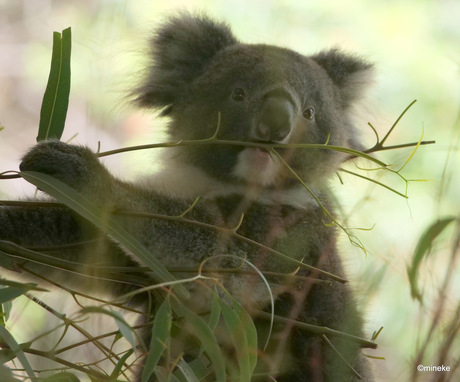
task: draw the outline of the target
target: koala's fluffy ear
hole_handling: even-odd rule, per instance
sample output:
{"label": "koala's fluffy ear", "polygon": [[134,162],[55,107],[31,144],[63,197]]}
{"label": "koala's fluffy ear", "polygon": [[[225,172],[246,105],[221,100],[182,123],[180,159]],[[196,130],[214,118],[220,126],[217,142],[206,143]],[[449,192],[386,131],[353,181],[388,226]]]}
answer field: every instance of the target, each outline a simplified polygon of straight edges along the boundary
{"label": "koala's fluffy ear", "polygon": [[363,96],[368,87],[372,84],[374,76],[374,70],[373,65],[359,58],[345,54],[336,49],[333,49],[328,51],[322,52],[314,56],[310,57],[324,69],[335,84],[339,87],[341,94],[344,106],[350,106],[355,101]]}
{"label": "koala's fluffy ear", "polygon": [[144,83],[133,94],[135,102],[142,107],[165,108],[162,114],[167,114],[180,95],[185,92],[189,83],[202,73],[203,68],[216,53],[225,48],[238,42],[227,25],[223,23],[218,23],[204,16],[196,16],[181,12],[179,15],[171,18],[157,30],[151,42],[152,50],[152,64]]}

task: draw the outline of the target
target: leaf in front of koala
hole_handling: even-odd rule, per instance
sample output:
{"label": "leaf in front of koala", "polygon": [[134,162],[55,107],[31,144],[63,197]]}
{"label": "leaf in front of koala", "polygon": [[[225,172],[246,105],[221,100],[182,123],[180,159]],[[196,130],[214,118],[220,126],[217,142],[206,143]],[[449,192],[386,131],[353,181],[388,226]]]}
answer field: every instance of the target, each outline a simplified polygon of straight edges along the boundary
{"label": "leaf in front of koala", "polygon": [[130,344],[133,349],[137,348],[136,347],[136,342],[133,333],[135,333],[133,328],[128,324],[122,315],[118,312],[114,310],[108,310],[98,306],[88,306],[81,309],[80,311],[82,314],[95,313],[104,314],[109,316],[113,318],[119,330],[122,335]]}
{"label": "leaf in front of koala", "polygon": [[[174,373],[181,382],[193,382],[205,380],[205,378],[210,374],[210,370],[205,364],[203,360],[199,358],[197,358],[188,363],[183,359],[179,361],[178,365],[179,371]],[[180,376],[177,376],[180,370]]]}
{"label": "leaf in front of koala", "polygon": [[22,286],[17,286],[2,288],[0,288],[0,304],[2,304],[11,301],[27,292],[28,291],[32,289],[34,289],[35,285],[29,284],[30,285],[25,284]]}
{"label": "leaf in front of koala", "polygon": [[210,359],[215,375],[215,382],[223,382],[227,381],[227,376],[224,356],[217,340],[217,339],[209,326],[203,319],[189,309],[181,302],[177,298],[173,298],[171,301],[173,309],[178,316],[183,318],[183,325],[184,329],[200,341],[208,358]]}
{"label": "leaf in front of koala", "polygon": [[[24,380],[22,379],[18,379],[14,378],[11,370],[2,365],[0,365],[0,380],[3,382],[21,382]],[[0,352],[0,356],[1,358],[4,354],[3,355],[4,350],[3,350],[1,351]]]}
{"label": "leaf in front of koala", "polygon": [[[20,172],[21,177],[56,199],[83,217],[108,234],[142,263],[150,269],[153,278],[161,282],[172,282],[177,280],[167,270],[158,259],[154,256],[133,236],[128,232],[117,219],[110,215],[100,208],[66,184],[46,174],[30,171],[25,172]],[[176,284],[173,291],[182,297],[186,298],[190,295],[183,286],[184,285]]]}
{"label": "leaf in front of koala", "polygon": [[169,341],[172,319],[170,299],[169,295],[168,295],[156,313],[152,328],[151,337],[149,348],[149,352],[143,368],[141,381],[145,382],[149,381],[154,372],[157,365],[162,355],[166,349]]}
{"label": "leaf in front of koala", "polygon": [[257,333],[253,322],[251,318],[244,308],[233,299],[231,308],[226,302],[219,300],[223,318],[228,330],[236,352],[240,373],[238,379],[240,381],[246,381],[250,382],[252,378],[253,372],[257,362]]}
{"label": "leaf in front of koala", "polygon": [[128,358],[134,353],[134,348],[130,349],[118,360],[118,361],[116,365],[111,374],[111,378],[114,380],[121,374],[126,362],[127,362]]}
{"label": "leaf in front of koala", "polygon": [[53,38],[53,47],[50,72],[46,89],[44,95],[40,115],[39,129],[37,138],[37,142],[49,139],[60,139],[64,129],[69,100],[71,81],[71,71],[70,67],[71,49],[71,29],[67,28],[60,33],[54,31]]}
{"label": "leaf in front of koala", "polygon": [[80,379],[75,376],[74,374],[67,372],[61,372],[57,374],[55,374],[44,379],[43,378],[43,382],[80,382]]}
{"label": "leaf in front of koala", "polygon": [[10,333],[4,326],[0,325],[0,338],[9,348],[12,351],[24,368],[24,369],[31,380],[35,380],[36,377],[32,368],[21,347]]}
{"label": "leaf in front of koala", "polygon": [[[202,379],[198,377],[198,376],[195,371],[190,364],[186,363],[184,359],[180,359],[177,365],[178,370],[175,374],[180,381],[183,382],[198,382]],[[178,372],[180,372],[180,376],[179,377]]]}
{"label": "leaf in front of koala", "polygon": [[[2,267],[11,271],[17,271],[18,269],[17,264],[18,260],[15,258],[11,257],[9,253],[5,252],[0,249],[0,267]],[[2,243],[6,242],[1,240],[0,241],[0,248],[2,247]]]}
{"label": "leaf in front of koala", "polygon": [[422,295],[418,286],[418,271],[422,260],[430,254],[433,243],[438,236],[443,232],[450,223],[457,220],[454,216],[438,220],[429,227],[422,235],[415,249],[411,265],[407,267],[407,271],[409,279],[412,298],[416,299],[422,302]]}

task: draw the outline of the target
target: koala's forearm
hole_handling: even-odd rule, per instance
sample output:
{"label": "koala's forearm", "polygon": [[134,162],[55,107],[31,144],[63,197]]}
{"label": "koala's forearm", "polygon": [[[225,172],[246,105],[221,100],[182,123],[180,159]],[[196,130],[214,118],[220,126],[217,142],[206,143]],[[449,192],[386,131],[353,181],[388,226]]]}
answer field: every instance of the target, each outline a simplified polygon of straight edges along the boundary
{"label": "koala's forearm", "polygon": [[37,207],[0,207],[0,239],[13,242],[25,246],[29,245],[40,246],[68,244],[82,240],[82,228],[75,217],[69,210],[58,207],[49,207],[45,208]]}

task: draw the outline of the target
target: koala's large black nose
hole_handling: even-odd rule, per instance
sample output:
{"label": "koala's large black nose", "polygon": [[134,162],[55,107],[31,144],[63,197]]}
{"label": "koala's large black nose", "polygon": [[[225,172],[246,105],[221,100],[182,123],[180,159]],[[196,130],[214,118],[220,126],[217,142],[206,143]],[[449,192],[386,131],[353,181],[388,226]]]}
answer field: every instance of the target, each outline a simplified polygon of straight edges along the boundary
{"label": "koala's large black nose", "polygon": [[292,129],[294,114],[294,105],[287,97],[280,95],[271,95],[264,98],[263,102],[260,109],[258,119],[256,122],[255,138],[259,140],[270,142],[281,142],[288,136]]}

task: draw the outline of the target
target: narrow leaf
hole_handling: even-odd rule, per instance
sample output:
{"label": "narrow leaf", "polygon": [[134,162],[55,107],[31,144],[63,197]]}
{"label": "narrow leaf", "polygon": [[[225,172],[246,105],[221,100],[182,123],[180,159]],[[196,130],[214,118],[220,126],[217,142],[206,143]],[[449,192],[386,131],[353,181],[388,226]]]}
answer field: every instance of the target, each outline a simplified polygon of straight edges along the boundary
{"label": "narrow leaf", "polygon": [[48,377],[43,380],[45,382],[79,382],[80,380],[74,374],[67,372],[61,372],[59,373]]}
{"label": "narrow leaf", "polygon": [[408,276],[409,278],[412,298],[416,299],[422,302],[422,295],[418,286],[418,270],[422,260],[430,254],[431,248],[434,241],[444,230],[449,224],[456,220],[455,216],[438,220],[434,223],[424,232],[419,241],[414,252],[411,265],[407,269]]}
{"label": "narrow leaf", "polygon": [[175,297],[172,301],[172,306],[177,315],[184,317],[184,328],[191,334],[199,340],[203,346],[206,354],[211,361],[215,375],[215,382],[227,382],[224,356],[223,355],[218,342],[216,338],[206,322],[200,317],[194,313]]}
{"label": "narrow leaf", "polygon": [[145,362],[142,374],[142,382],[149,381],[154,372],[157,365],[162,355],[167,347],[168,339],[169,340],[172,321],[172,314],[169,294],[156,313],[152,329],[149,349],[149,353]]}
{"label": "narrow leaf", "polygon": [[10,333],[5,327],[0,325],[0,338],[5,342],[21,363],[30,379],[35,380],[35,376],[34,372],[23,351],[12,335]]}
{"label": "narrow leaf", "polygon": [[[46,174],[31,171],[29,172],[19,172],[23,178],[59,201],[104,231],[119,243],[142,263],[151,270],[152,276],[160,282],[171,282],[177,280],[166,269],[159,260],[154,257],[144,246],[137,241],[137,239],[124,229],[119,220],[112,216],[108,216],[104,211],[89,200],[64,183]],[[175,285],[175,292],[182,297],[188,297],[188,293],[182,285]]]}
{"label": "narrow leaf", "polygon": [[13,287],[1,288],[0,291],[0,304],[13,300],[27,292],[29,290],[34,289],[34,286],[27,287],[26,285],[23,287]]}
{"label": "narrow leaf", "polygon": [[178,362],[178,367],[184,377],[186,381],[187,382],[199,382],[199,380],[197,376],[191,366],[188,364],[182,359]]}
{"label": "narrow leaf", "polygon": [[39,132],[38,130],[37,142],[49,139],[60,139],[65,125],[65,121],[68,107],[71,82],[70,57],[71,57],[71,29],[67,28],[60,33],[54,31],[53,38],[53,47],[50,72],[46,89],[44,95],[40,115]]}
{"label": "narrow leaf", "polygon": [[89,313],[98,313],[108,315],[114,319],[120,331],[123,336],[131,345],[133,349],[137,348],[133,333],[135,331],[131,327],[126,321],[121,314],[113,310],[107,310],[101,307],[93,306],[87,306],[79,311],[84,314]]}
{"label": "narrow leaf", "polygon": [[117,363],[111,374],[111,376],[114,380],[115,379],[120,375],[123,368],[127,360],[134,352],[134,347],[133,349],[129,349],[120,359]]}
{"label": "narrow leaf", "polygon": [[220,299],[220,306],[224,320],[235,348],[239,367],[240,370],[239,381],[243,382],[245,381],[250,382],[252,377],[253,372],[257,362],[257,336],[255,327],[252,320],[246,311],[234,300],[232,300],[232,308]]}

